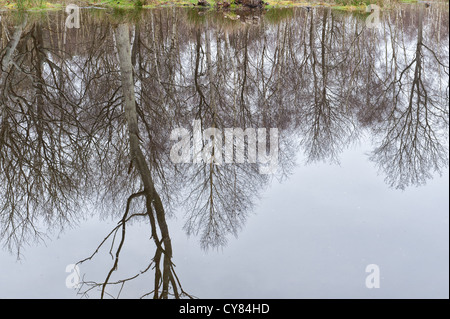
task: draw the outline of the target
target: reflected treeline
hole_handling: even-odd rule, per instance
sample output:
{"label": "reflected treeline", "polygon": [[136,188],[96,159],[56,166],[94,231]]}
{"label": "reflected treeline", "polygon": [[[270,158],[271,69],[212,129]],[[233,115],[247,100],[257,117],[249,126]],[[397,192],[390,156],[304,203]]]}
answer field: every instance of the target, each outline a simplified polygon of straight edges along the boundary
{"label": "reflected treeline", "polygon": [[181,287],[172,262],[172,249],[166,219],[176,211],[184,213],[186,232],[199,236],[203,248],[224,245],[229,234],[237,235],[263,188],[270,182],[271,176],[260,174],[257,163],[227,163],[174,164],[170,158],[172,129],[182,127],[192,131],[193,120],[200,121],[202,128],[279,128],[278,177],[289,176],[299,150],[309,163],[320,161],[338,162],[341,151],[365,135],[372,137],[373,147],[370,157],[384,175],[388,184],[398,188],[421,184],[447,165],[449,71],[448,4],[437,4],[430,7],[410,6],[383,13],[379,29],[366,29],[365,16],[353,15],[327,9],[305,10],[301,8],[259,18],[245,17],[233,22],[214,13],[201,15],[195,10],[171,9],[145,11],[135,17],[134,23],[124,23],[129,17],[118,17],[95,11],[82,11],[81,29],[64,29],[65,15],[53,13],[44,19],[8,16],[1,19],[0,130],[0,206],[1,238],[11,250],[39,236],[43,220],[47,226],[63,226],[78,217],[82,209],[92,202],[105,214],[120,217],[119,223],[86,261],[91,259],[108,240],[112,240],[114,263],[105,280],[99,283],[87,282],[88,290],[99,287],[103,298],[109,284],[119,286],[139,275],[114,282],[110,280],[118,265],[128,223],[133,220],[147,221],[156,250],[143,274],[152,268],[155,274],[154,289],[144,295],[159,298],[189,296]]}

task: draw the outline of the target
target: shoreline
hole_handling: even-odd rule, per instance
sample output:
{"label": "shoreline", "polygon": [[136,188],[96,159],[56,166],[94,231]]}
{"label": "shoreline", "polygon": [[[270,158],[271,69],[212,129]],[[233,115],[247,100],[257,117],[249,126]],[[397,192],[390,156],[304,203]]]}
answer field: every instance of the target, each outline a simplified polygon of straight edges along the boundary
{"label": "shoreline", "polygon": [[[0,12],[21,11],[21,10],[34,12],[62,10],[69,4],[76,4],[83,8],[87,8],[133,10],[172,7],[183,7],[196,8],[210,10],[224,10],[228,11],[241,10],[249,10],[254,9],[242,4],[235,4],[235,0],[205,0],[206,6],[198,5],[198,0],[171,0],[167,1],[161,0],[104,0],[102,1],[96,0],[0,0]],[[264,0],[265,4],[260,9],[294,8],[295,7],[329,7],[336,10],[355,11],[365,11],[366,7],[371,3],[376,4],[384,1],[370,0],[359,1],[351,0],[338,0],[327,2],[317,2],[289,0]],[[421,1],[416,0],[399,0],[387,6],[381,6],[382,9],[388,9],[398,4],[403,4],[407,3],[416,4]],[[227,5],[222,5],[223,2]]]}

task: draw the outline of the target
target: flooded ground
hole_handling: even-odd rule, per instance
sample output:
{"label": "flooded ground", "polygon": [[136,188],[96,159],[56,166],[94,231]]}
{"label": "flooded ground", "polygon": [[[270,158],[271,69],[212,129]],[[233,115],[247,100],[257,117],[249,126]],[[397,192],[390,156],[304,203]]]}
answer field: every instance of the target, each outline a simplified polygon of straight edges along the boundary
{"label": "flooded ground", "polygon": [[345,12],[324,8],[296,8],[244,12],[238,15],[187,8],[165,8],[133,12],[81,9],[79,25],[64,12],[1,14],[0,133],[0,236],[4,248],[0,253],[0,298],[157,298],[188,297],[211,298],[448,298],[449,248],[448,106],[449,98],[449,3],[436,3],[430,6],[406,5],[381,13],[380,18],[367,22],[368,13]]}

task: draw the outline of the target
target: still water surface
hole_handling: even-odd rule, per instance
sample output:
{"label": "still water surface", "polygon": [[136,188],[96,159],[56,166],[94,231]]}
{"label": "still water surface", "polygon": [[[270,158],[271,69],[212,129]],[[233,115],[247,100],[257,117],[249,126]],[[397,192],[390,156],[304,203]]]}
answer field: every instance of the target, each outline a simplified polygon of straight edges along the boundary
{"label": "still water surface", "polygon": [[[365,28],[366,15],[318,8],[271,10],[264,14],[246,13],[234,22],[221,13],[179,8],[148,10],[131,16],[102,10],[82,10],[80,29],[66,29],[64,12],[41,14],[2,14],[0,47],[2,60],[0,103],[0,234],[4,248],[1,252],[0,297],[30,298],[167,297],[234,298],[387,298],[448,297],[449,223],[448,134],[449,4],[437,3],[427,8],[408,4],[382,14],[378,28]],[[170,138],[174,129],[185,128],[195,140],[194,120],[202,130],[213,127],[222,132],[229,128],[277,128],[279,133],[276,172],[261,175],[261,163],[174,163],[170,152],[176,142]],[[67,288],[66,266],[83,260],[79,267],[84,283],[79,289]],[[380,289],[367,289],[365,268],[372,263],[380,268]],[[274,145],[267,134],[268,151]]]}

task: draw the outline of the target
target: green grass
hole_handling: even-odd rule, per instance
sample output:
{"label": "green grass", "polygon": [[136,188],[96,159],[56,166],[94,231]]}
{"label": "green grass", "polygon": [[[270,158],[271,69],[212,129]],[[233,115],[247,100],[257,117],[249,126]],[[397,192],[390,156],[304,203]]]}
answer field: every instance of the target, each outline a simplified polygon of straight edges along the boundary
{"label": "green grass", "polygon": [[363,0],[335,0],[336,4],[340,6],[366,6],[372,3],[377,3],[377,1]]}
{"label": "green grass", "polygon": [[281,9],[273,10],[268,10],[264,16],[264,17],[269,23],[276,24],[280,22],[282,20],[289,18],[293,16],[293,10],[292,10],[288,8],[279,8]]}
{"label": "green grass", "polygon": [[22,10],[26,9],[33,10],[44,10],[59,9],[63,7],[61,1],[47,0],[0,0],[0,7],[4,7],[8,9],[15,9]]}

